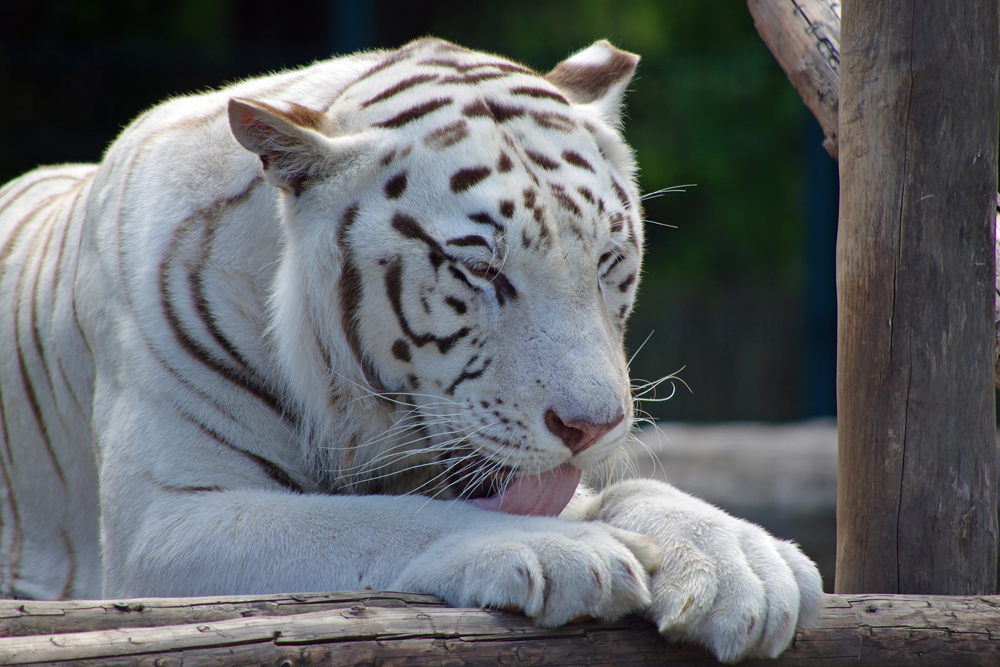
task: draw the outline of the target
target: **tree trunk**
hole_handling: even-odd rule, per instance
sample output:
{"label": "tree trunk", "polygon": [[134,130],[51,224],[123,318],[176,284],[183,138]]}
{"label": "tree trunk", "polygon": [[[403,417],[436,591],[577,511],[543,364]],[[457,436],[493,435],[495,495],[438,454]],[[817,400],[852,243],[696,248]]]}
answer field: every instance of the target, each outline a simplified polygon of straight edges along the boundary
{"label": "tree trunk", "polygon": [[[369,591],[350,593],[210,598],[48,602],[0,601],[0,629],[15,636],[0,637],[0,664],[11,665],[45,662],[84,665],[294,665],[298,664],[465,665],[553,664],[566,665],[650,665],[681,661],[693,667],[719,664],[699,647],[671,643],[659,636],[652,624],[633,616],[611,625],[588,621],[553,629],[539,629],[521,615],[497,611],[449,608],[430,596]],[[993,667],[1000,661],[1000,598],[871,596],[828,596],[816,627],[798,634],[792,646],[777,660],[759,662],[763,665],[913,665],[977,665]]]}
{"label": "tree trunk", "polygon": [[996,0],[949,2],[884,1],[875,3],[849,0],[843,4],[839,128],[841,197],[837,252],[838,314],[838,421],[839,449],[837,593],[884,592],[931,594],[993,593],[996,589],[996,467],[993,383],[995,207],[997,178],[998,116],[997,94],[998,6]]}

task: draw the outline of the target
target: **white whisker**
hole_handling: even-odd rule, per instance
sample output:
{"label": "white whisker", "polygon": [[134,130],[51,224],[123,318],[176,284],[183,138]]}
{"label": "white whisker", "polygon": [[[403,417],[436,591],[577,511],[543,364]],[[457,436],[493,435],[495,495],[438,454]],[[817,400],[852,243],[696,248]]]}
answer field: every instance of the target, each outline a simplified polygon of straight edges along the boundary
{"label": "white whisker", "polygon": [[685,188],[692,188],[698,185],[693,183],[691,184],[685,184],[673,186],[642,194],[640,197],[640,201],[644,202],[654,198],[660,197],[666,194],[677,193],[684,193],[686,192]]}

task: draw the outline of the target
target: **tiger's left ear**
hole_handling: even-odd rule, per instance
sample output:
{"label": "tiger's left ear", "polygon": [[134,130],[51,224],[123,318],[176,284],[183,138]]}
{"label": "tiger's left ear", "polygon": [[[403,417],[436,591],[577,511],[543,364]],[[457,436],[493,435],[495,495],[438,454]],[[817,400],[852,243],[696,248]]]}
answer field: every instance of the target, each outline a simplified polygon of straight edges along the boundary
{"label": "tiger's left ear", "polygon": [[557,65],[545,78],[561,90],[572,102],[594,106],[605,121],[615,126],[619,125],[623,95],[633,76],[640,59],[637,55],[617,49],[605,40],[600,40]]}
{"label": "tiger's left ear", "polygon": [[321,113],[296,104],[289,104],[289,111],[282,111],[266,103],[237,98],[229,100],[228,111],[231,131],[236,139],[243,147],[260,156],[266,178],[275,186],[290,190],[298,196],[308,180],[322,172],[331,152],[331,143],[327,137],[317,130],[324,118]]}

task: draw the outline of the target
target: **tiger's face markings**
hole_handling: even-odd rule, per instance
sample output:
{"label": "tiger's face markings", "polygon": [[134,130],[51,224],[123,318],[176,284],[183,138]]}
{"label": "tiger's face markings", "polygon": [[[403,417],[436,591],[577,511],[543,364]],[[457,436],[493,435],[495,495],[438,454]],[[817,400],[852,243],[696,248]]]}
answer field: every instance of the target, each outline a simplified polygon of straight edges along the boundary
{"label": "tiger's face markings", "polygon": [[398,199],[405,191],[407,184],[407,176],[405,170],[395,175],[387,181],[384,189],[387,197],[390,199]]}
{"label": "tiger's face markings", "polygon": [[451,191],[457,194],[469,189],[490,175],[491,171],[490,167],[480,166],[475,167],[469,167],[460,169],[451,175],[449,180]]}
{"label": "tiger's face markings", "polygon": [[468,128],[465,120],[458,120],[435,130],[426,136],[424,140],[426,145],[436,150],[443,150],[458,143],[463,140],[468,136]]}
{"label": "tiger's face markings", "polygon": [[[439,53],[431,40],[393,64],[352,83],[326,113],[332,119],[349,118],[358,135],[314,139],[334,152],[344,142],[346,157],[318,157],[327,170],[295,205],[299,216],[313,221],[304,244],[322,248],[333,231],[335,261],[308,267],[306,275],[339,272],[339,310],[346,323],[342,331],[332,326],[325,334],[330,350],[340,349],[337,339],[345,336],[351,358],[332,361],[364,368],[363,382],[390,399],[382,407],[416,415],[430,457],[445,466],[462,450],[513,473],[540,473],[568,462],[585,468],[609,454],[628,430],[632,410],[621,338],[640,272],[641,244],[638,215],[631,196],[634,164],[614,128],[620,92],[582,104],[578,92],[556,86],[526,69],[471,53]],[[570,450],[565,429],[569,423],[618,424],[593,447]],[[459,443],[440,450],[434,444]]]}

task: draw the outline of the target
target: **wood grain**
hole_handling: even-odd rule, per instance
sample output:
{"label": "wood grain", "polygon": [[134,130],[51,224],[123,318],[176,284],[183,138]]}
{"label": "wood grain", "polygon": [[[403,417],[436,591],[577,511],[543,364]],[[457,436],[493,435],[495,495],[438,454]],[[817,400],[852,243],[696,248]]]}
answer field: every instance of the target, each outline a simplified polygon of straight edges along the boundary
{"label": "wood grain", "polygon": [[748,7],[761,37],[820,124],[826,137],[823,145],[835,160],[838,156],[838,119],[840,52],[840,2],[832,0],[748,0]]}
{"label": "wood grain", "polygon": [[997,86],[998,6],[994,0],[931,3],[901,0],[874,3],[846,0],[842,9],[839,131],[841,196],[837,254],[838,324],[838,428],[839,444],[837,592],[952,594],[996,592],[996,451],[994,445],[994,270],[998,124]]}
{"label": "wood grain", "polygon": [[[581,665],[644,665],[680,662],[693,666],[718,664],[709,654],[695,646],[671,643],[659,635],[651,624],[633,616],[611,625],[589,621],[552,629],[539,629],[522,615],[490,610],[449,608],[430,596],[358,590],[349,593],[209,598],[47,602],[0,601],[0,627],[14,636],[0,637],[0,664],[147,665],[487,665],[540,664]],[[1000,597],[936,597],[863,595],[825,597],[822,615],[814,627],[798,633],[792,646],[776,661],[747,661],[747,665],[912,665],[996,665],[1000,659]]]}

